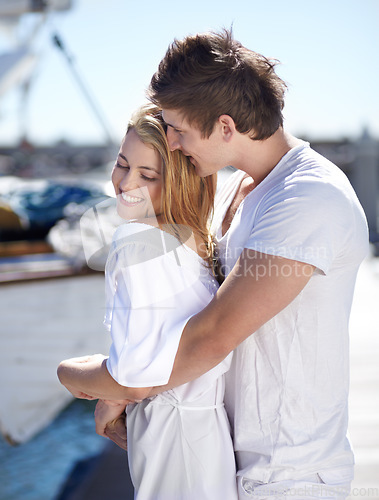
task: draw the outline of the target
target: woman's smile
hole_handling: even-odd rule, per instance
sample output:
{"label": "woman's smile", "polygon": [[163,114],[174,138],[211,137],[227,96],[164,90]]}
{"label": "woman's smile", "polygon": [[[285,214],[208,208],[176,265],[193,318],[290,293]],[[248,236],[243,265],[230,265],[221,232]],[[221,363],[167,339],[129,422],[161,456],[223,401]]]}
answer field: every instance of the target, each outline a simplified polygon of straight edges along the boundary
{"label": "woman's smile", "polygon": [[161,212],[162,182],[162,161],[157,151],[152,147],[143,143],[132,128],[126,135],[122,143],[119,154],[112,173],[112,180],[117,200],[117,208],[120,216],[126,220],[142,219],[148,217],[158,216]]}
{"label": "woman's smile", "polygon": [[129,195],[127,192],[121,192],[121,197],[124,202],[129,206],[134,206],[146,200],[143,199],[145,198],[141,198]]}

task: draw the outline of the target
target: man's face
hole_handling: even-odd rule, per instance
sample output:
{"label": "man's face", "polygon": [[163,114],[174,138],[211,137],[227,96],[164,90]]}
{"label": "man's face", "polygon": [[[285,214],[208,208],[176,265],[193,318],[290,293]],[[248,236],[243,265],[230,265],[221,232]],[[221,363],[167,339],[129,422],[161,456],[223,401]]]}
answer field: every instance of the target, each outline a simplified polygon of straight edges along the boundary
{"label": "man's face", "polygon": [[164,120],[167,125],[167,138],[171,150],[181,150],[184,155],[188,156],[196,171],[199,176],[204,177],[215,173],[219,170],[228,165],[226,162],[226,157],[223,153],[224,149],[224,145],[218,122],[209,138],[202,138],[200,130],[189,124],[178,110],[167,109],[162,111],[162,115]]}

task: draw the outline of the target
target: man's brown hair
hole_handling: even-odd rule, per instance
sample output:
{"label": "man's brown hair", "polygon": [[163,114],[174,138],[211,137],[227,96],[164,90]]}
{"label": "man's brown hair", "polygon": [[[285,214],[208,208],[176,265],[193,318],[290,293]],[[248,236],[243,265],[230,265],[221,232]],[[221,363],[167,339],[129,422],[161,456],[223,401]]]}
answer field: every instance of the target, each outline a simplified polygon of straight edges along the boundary
{"label": "man's brown hair", "polygon": [[283,124],[282,110],[284,105],[285,84],[274,71],[277,61],[269,59],[244,47],[241,43],[233,39],[232,31],[224,30],[219,33],[205,33],[186,37],[181,41],[175,40],[169,47],[156,72],[153,76],[148,91],[148,97],[155,104],[164,109],[174,109],[180,111],[188,122],[200,129],[203,137],[209,137],[219,116],[225,114],[233,117],[238,133],[248,133],[252,139],[261,140],[268,138]]}

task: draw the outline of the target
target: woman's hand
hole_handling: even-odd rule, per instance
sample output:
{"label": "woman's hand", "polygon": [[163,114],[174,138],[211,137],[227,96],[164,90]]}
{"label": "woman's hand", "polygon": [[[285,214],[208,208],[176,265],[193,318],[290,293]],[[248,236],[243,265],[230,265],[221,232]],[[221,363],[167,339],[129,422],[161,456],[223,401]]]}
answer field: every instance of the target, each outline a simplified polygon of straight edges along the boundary
{"label": "woman's hand", "polygon": [[95,416],[96,430],[97,434],[110,439],[123,449],[127,451],[126,419],[125,406],[131,401],[125,400],[107,402],[103,400],[99,400],[95,409]]}

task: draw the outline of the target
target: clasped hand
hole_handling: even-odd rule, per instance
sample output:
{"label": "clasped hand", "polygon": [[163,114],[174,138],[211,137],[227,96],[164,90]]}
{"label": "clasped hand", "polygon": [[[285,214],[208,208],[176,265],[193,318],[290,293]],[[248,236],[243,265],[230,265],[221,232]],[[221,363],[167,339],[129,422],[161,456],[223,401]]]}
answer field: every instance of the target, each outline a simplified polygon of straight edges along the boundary
{"label": "clasped hand", "polygon": [[95,409],[95,415],[96,433],[99,435],[110,439],[122,449],[127,450],[127,443],[126,420],[125,406],[130,402],[126,400],[117,402],[115,401],[111,401],[99,400]]}
{"label": "clasped hand", "polygon": [[61,362],[58,368],[58,376],[60,381],[75,398],[91,400],[99,399],[95,410],[95,421],[97,434],[110,439],[116,443],[121,448],[126,450],[127,443],[126,432],[126,420],[125,409],[126,405],[135,401],[128,399],[116,399],[108,400],[99,398],[99,394],[96,389],[96,384],[91,393],[91,384],[85,378],[92,378],[101,370],[105,363],[107,357],[101,354],[95,354],[68,359]]}

